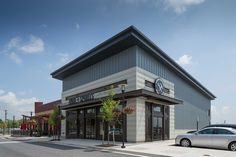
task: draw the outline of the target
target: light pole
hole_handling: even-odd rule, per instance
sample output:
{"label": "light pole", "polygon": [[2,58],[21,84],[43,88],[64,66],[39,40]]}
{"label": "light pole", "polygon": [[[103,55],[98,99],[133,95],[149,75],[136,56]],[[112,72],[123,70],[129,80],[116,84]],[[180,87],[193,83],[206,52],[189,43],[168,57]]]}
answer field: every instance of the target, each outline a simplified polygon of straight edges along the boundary
{"label": "light pole", "polygon": [[7,110],[5,110],[5,118],[4,127],[3,134],[4,136],[6,132],[6,128],[7,122],[6,124],[7,116]]}
{"label": "light pole", "polygon": [[13,128],[13,132],[12,134],[14,137],[15,127],[15,116],[13,114],[13,126],[12,124]]}
{"label": "light pole", "polygon": [[125,99],[124,96],[126,84],[121,84],[120,86],[122,94],[122,144],[121,148],[125,148],[124,142],[125,140],[125,115],[123,110],[124,110],[125,103]]}
{"label": "light pole", "polygon": [[197,116],[197,121],[196,126],[197,124],[196,128],[197,126],[197,132],[199,129],[199,116]]}
{"label": "light pole", "polygon": [[58,117],[58,123],[57,121],[58,125],[57,128],[58,126],[58,141],[60,141],[61,131],[61,112],[60,105],[58,105],[59,114]]}
{"label": "light pole", "polygon": [[32,137],[32,110],[30,113],[30,137]]}

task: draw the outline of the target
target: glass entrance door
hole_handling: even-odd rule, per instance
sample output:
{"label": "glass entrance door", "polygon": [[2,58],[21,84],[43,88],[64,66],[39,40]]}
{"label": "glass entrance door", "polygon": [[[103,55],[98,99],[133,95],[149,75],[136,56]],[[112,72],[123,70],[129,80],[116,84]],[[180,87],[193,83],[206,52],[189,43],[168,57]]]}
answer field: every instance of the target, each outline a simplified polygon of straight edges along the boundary
{"label": "glass entrance door", "polygon": [[151,140],[155,141],[158,140],[162,140],[163,138],[162,139],[163,135],[163,118],[161,117],[155,117],[154,115],[153,119],[152,128],[153,139]]}
{"label": "glass entrance door", "polygon": [[152,108],[152,135],[153,133],[152,138],[152,140],[163,140],[163,106],[158,105],[154,105],[153,103]]}
{"label": "glass entrance door", "polygon": [[163,105],[159,105],[151,103],[146,103],[145,109],[146,119],[146,125],[146,141],[155,141],[167,139],[165,135],[163,134],[168,133],[169,133],[169,121],[167,125],[167,122],[169,120],[168,117],[165,116],[164,111],[164,107]]}
{"label": "glass entrance door", "polygon": [[85,121],[85,138],[88,139],[96,139],[96,108],[90,108],[86,110]]}
{"label": "glass entrance door", "polygon": [[89,139],[95,139],[96,137],[96,127],[95,118],[87,118],[86,121],[86,138]]}

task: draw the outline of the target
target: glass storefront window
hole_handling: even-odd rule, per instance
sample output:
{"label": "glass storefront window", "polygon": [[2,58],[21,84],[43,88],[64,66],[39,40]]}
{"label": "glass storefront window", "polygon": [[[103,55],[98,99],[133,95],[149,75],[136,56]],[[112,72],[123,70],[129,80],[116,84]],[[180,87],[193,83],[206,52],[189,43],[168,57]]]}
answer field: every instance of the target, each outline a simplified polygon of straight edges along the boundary
{"label": "glass storefront window", "polygon": [[161,107],[159,106],[154,106],[153,109],[154,112],[161,112]]}
{"label": "glass storefront window", "polygon": [[67,136],[70,137],[76,137],[77,135],[77,111],[67,111],[66,122],[67,122],[66,127],[67,125]]}
{"label": "glass storefront window", "polygon": [[96,111],[96,109],[94,108],[89,108],[91,109],[87,109],[87,113],[95,113]]}

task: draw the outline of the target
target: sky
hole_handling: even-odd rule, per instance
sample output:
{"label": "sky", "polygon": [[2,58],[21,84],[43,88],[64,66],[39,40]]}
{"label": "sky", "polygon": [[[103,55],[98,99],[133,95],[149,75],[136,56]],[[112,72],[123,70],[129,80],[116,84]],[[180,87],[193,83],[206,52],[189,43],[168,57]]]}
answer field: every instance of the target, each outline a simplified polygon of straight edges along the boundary
{"label": "sky", "polygon": [[8,109],[8,118],[11,119],[15,115],[18,119],[23,114],[29,115],[34,109],[34,102],[39,101],[48,102],[60,99],[62,88],[62,82],[51,78],[50,73],[109,38],[131,25],[135,26],[201,83],[218,97],[212,103],[212,122],[215,123],[236,123],[236,102],[234,98],[236,91],[236,85],[235,81],[236,73],[236,17],[236,0],[121,0],[88,0],[84,1],[74,0],[19,0],[0,0],[0,118],[4,118],[4,110]]}

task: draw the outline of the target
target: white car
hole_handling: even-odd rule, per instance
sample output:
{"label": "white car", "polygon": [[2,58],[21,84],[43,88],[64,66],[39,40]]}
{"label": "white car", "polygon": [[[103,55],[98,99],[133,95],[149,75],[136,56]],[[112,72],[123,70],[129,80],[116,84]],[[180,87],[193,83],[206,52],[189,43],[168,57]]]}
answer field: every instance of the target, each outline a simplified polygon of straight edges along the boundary
{"label": "white car", "polygon": [[180,145],[184,147],[196,146],[203,147],[207,147],[224,149],[228,149],[232,151],[236,151],[236,129],[224,127],[208,127],[196,132],[191,134],[179,135],[176,137],[175,142],[176,145]]}

